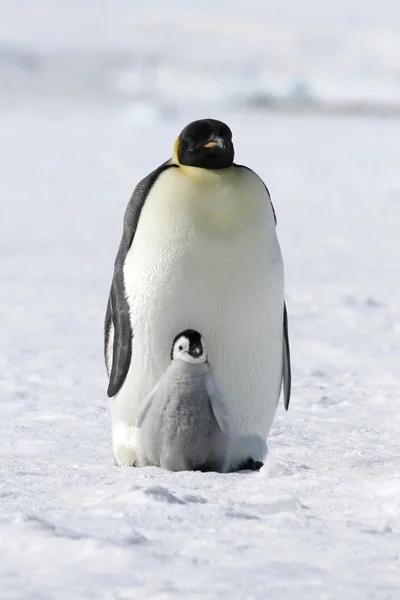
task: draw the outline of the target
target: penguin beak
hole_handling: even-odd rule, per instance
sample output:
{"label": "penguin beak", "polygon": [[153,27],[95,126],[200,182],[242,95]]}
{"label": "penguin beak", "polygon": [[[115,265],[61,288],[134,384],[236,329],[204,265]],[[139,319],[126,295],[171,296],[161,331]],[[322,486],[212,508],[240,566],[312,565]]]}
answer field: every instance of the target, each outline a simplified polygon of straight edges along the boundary
{"label": "penguin beak", "polygon": [[217,136],[213,137],[211,137],[213,138],[201,147],[206,148],[213,148],[217,146],[221,148],[224,148],[224,141],[221,137]]}
{"label": "penguin beak", "polygon": [[194,357],[192,358],[196,358],[202,355],[202,349],[197,346],[196,346],[188,353]]}

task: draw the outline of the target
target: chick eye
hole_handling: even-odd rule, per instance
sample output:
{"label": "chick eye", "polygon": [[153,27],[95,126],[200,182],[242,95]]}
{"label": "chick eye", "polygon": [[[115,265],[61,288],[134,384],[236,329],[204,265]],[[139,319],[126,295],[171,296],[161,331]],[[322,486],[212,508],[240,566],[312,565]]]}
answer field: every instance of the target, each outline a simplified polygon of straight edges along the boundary
{"label": "chick eye", "polygon": [[183,350],[183,346],[181,345],[177,348],[181,351]]}

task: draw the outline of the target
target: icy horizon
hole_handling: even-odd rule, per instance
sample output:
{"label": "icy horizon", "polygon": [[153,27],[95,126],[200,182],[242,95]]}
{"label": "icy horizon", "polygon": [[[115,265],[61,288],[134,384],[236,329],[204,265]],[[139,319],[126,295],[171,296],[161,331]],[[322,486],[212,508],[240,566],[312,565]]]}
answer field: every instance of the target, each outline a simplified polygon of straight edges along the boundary
{"label": "icy horizon", "polygon": [[395,2],[373,3],[320,3],[310,0],[300,5],[273,2],[264,7],[262,2],[206,2],[196,7],[179,0],[167,5],[159,0],[144,4],[122,0],[113,3],[109,0],[95,4],[90,0],[63,3],[44,0],[34,3],[12,3],[2,0],[0,31],[0,105],[35,102],[84,102],[93,105],[148,105],[161,114],[186,111],[189,105],[200,108],[217,107],[227,110],[274,111],[342,113],[398,116],[400,111],[400,10]]}

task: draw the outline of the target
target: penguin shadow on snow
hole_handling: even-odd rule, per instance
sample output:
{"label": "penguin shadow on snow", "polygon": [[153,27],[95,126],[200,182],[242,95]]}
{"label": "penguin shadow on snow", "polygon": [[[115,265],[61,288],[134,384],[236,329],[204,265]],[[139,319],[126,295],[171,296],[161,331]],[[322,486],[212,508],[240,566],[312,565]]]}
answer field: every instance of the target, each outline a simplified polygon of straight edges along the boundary
{"label": "penguin shadow on snow", "polygon": [[[208,361],[206,345],[200,333],[190,328],[176,335],[171,350],[171,362],[163,376],[144,401],[138,415],[136,425],[138,429],[138,467],[153,466],[170,471],[195,471],[224,473],[241,471],[242,473],[261,470],[263,463],[250,457],[233,470],[230,468],[231,452],[235,438],[235,430],[222,395],[214,379],[211,366]],[[245,439],[246,446],[251,447],[251,439]],[[254,439],[259,436],[248,436]]]}

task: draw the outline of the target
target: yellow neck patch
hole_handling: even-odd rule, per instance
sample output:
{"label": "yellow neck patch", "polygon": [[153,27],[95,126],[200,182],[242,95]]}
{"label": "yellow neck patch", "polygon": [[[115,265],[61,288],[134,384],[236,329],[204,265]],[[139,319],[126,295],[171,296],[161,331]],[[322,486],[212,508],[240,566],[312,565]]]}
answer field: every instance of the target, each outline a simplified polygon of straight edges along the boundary
{"label": "yellow neck patch", "polygon": [[179,165],[178,152],[179,141],[180,141],[179,137],[178,137],[175,142],[173,150],[172,161],[175,164]]}

